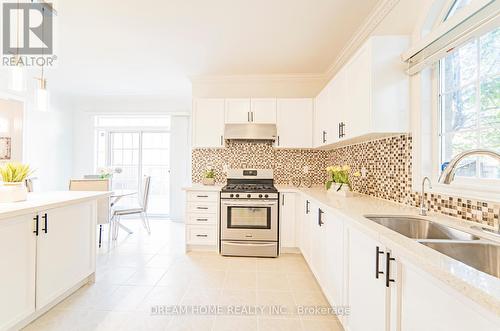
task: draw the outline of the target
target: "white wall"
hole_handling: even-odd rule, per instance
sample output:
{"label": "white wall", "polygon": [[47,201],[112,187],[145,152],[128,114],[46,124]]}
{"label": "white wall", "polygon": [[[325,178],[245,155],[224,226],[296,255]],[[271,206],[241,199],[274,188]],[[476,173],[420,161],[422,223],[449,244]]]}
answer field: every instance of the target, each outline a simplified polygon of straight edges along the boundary
{"label": "white wall", "polygon": [[35,171],[34,175],[39,179],[38,186],[40,190],[56,190],[67,189],[68,181],[71,176],[72,166],[72,138],[73,118],[71,107],[62,97],[51,95],[50,111],[46,112],[40,112],[35,109],[34,98],[36,85],[36,81],[30,77],[36,77],[36,72],[26,72],[27,86],[25,93],[12,93],[8,88],[8,69],[2,67],[0,71],[0,96],[7,95],[17,100],[24,102],[24,121],[23,126],[24,148],[22,161],[30,164]]}
{"label": "white wall", "polygon": [[141,114],[145,115],[160,114],[180,114],[189,115],[191,110],[191,99],[168,99],[144,96],[128,97],[108,96],[110,97],[86,98],[77,98],[72,100],[75,107],[73,119],[74,126],[73,139],[73,163],[72,176],[79,177],[94,172],[94,143],[95,138],[94,125],[95,127],[94,119],[95,115],[124,114]]}
{"label": "white wall", "polygon": [[0,99],[0,136],[11,138],[11,159],[3,162],[7,162],[11,161],[15,162],[21,162],[23,157],[23,133],[24,103],[18,100],[6,99]]}
{"label": "white wall", "polygon": [[191,158],[189,136],[190,118],[187,116],[172,116],[171,129],[170,174],[171,182],[170,187],[171,201],[170,208],[170,215],[172,219],[179,220],[183,218],[185,211],[185,196],[182,187],[190,184],[191,180]]}
{"label": "white wall", "polygon": [[104,97],[96,98],[74,99],[76,107],[73,119],[74,130],[73,135],[73,163],[72,176],[76,178],[94,172],[95,156],[94,146],[95,140],[95,127],[94,118],[98,115],[121,115],[125,114],[144,115],[172,115],[171,130],[171,169],[170,206],[172,219],[181,220],[184,215],[184,201],[182,187],[190,182],[190,144],[189,139],[191,103],[191,99],[166,99],[154,97]]}

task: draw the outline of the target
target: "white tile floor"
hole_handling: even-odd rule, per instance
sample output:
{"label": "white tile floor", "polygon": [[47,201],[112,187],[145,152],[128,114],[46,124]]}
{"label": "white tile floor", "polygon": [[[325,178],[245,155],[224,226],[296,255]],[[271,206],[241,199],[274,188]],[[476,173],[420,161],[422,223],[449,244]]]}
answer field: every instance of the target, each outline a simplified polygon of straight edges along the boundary
{"label": "white tile floor", "polygon": [[[98,253],[96,283],[83,287],[30,325],[24,330],[194,330],[198,331],[205,330],[287,330],[343,330],[335,316],[307,316],[295,314],[296,305],[313,306],[324,306],[328,305],[307,265],[300,255],[288,254],[272,259],[222,257],[214,253],[184,253],[184,225],[164,220],[151,220],[152,235],[148,236],[139,221],[131,220],[126,222],[134,231],[134,235],[126,236],[122,231],[116,245],[108,252],[106,241]],[[233,305],[283,306],[291,313],[283,316],[266,313],[255,316],[227,315],[208,315],[160,316],[151,314],[151,306],[166,305],[219,305],[224,308]]]}

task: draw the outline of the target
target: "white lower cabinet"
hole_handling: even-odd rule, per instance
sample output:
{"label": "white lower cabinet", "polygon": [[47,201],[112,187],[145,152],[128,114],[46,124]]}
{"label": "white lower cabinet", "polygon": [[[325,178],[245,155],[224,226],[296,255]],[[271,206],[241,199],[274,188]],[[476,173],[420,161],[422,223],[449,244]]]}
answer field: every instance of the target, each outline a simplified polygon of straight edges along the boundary
{"label": "white lower cabinet", "polygon": [[[386,285],[387,269],[387,253],[384,247],[377,241],[366,235],[353,227],[348,227],[348,242],[347,255],[349,267],[348,272],[348,304],[350,307],[350,314],[348,318],[348,329],[351,331],[362,331],[366,330],[377,331],[384,331],[389,330],[389,306],[390,292],[394,287],[391,281]],[[390,266],[395,266],[394,261],[390,261]]]}
{"label": "white lower cabinet", "polygon": [[311,225],[311,239],[310,266],[318,282],[322,285],[324,284],[324,280],[328,277],[325,277],[325,266],[324,262],[325,252],[326,239],[325,218],[324,211],[312,202],[311,207],[313,208],[311,214],[312,216],[310,221]]}
{"label": "white lower cabinet", "polygon": [[12,219],[4,220],[0,220],[0,263],[1,267],[0,274],[0,330],[6,330],[11,328],[18,322],[35,312],[35,283],[36,235],[33,233],[34,227],[33,215],[24,215]]}
{"label": "white lower cabinet", "polygon": [[185,235],[186,243],[186,250],[194,249],[198,246],[204,249],[209,248],[215,250],[218,248],[219,211],[219,201],[220,192],[212,190],[206,190],[201,189],[193,191],[188,191],[186,195],[187,202],[186,219],[186,231]]}
{"label": "white lower cabinet", "polygon": [[415,267],[409,262],[400,257],[397,252],[379,242],[375,237],[361,230],[354,221],[337,213],[335,209],[325,208],[306,194],[297,193],[295,197],[295,241],[316,278],[324,294],[332,306],[348,306],[351,312],[346,316],[338,316],[346,331],[418,331],[422,330],[439,331],[499,330],[500,318],[492,313],[483,309],[468,298],[440,281],[427,272]]}
{"label": "white lower cabinet", "polygon": [[344,254],[344,226],[342,218],[338,214],[326,212],[323,217],[324,219],[324,252],[323,256],[324,272],[325,276],[322,285],[324,293],[328,300],[333,305],[341,306],[345,305],[344,293],[345,281],[345,270],[346,272]]}
{"label": "white lower cabinet", "polygon": [[36,303],[37,307],[42,307],[49,303],[68,290],[95,270],[95,221],[93,215],[94,211],[92,203],[88,202],[46,211],[39,214],[39,234],[37,242],[37,252]]}
{"label": "white lower cabinet", "polygon": [[29,322],[38,312],[51,305],[57,303],[56,299],[60,299],[71,289],[87,279],[95,272],[95,258],[96,201],[90,201],[73,204],[44,211],[0,220],[0,330],[16,329],[23,323]]}
{"label": "white lower cabinet", "polygon": [[500,329],[500,318],[489,314],[478,307],[466,297],[449,288],[443,283],[424,271],[415,267],[410,263],[402,261],[401,266],[401,271],[400,312],[400,326],[397,330],[412,331],[428,330],[433,331],[449,330],[458,331],[468,331],[472,330],[491,331]]}
{"label": "white lower cabinet", "polygon": [[303,256],[307,263],[308,263],[310,267],[312,263],[311,259],[312,254],[312,241],[311,243],[312,234],[313,212],[314,208],[312,205],[310,200],[306,198],[301,199],[301,203],[304,208],[302,213],[300,229],[301,229],[300,244],[300,250]]}
{"label": "white lower cabinet", "polygon": [[282,248],[294,248],[298,246],[296,239],[296,193],[280,193],[280,227],[279,225],[280,232],[280,244]]}

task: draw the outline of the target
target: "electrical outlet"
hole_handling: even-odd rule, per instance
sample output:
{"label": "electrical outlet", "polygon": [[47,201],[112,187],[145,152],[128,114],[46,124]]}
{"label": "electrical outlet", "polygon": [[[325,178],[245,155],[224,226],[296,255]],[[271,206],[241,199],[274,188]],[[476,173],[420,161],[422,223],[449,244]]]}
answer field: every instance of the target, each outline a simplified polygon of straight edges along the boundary
{"label": "electrical outlet", "polygon": [[228,169],[228,165],[227,164],[223,164],[223,172],[226,173],[227,173]]}
{"label": "electrical outlet", "polygon": [[366,178],[367,176],[367,169],[364,167],[362,167],[360,173],[361,171],[361,176],[362,178]]}
{"label": "electrical outlet", "polygon": [[303,167],[302,171],[304,174],[308,174],[309,172],[309,168],[307,165]]}

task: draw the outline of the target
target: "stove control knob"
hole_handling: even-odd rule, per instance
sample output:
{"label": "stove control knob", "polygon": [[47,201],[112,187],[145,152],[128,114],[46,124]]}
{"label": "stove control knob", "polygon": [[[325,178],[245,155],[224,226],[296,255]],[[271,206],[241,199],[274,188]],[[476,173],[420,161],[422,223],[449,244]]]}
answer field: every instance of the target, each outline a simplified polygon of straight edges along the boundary
{"label": "stove control knob", "polygon": [[264,197],[267,198],[269,197],[268,194],[265,194]]}
{"label": "stove control knob", "polygon": [[262,198],[264,196],[261,194],[259,194],[259,198]]}
{"label": "stove control knob", "polygon": [[230,198],[233,198],[234,196],[234,194],[230,194]]}
{"label": "stove control knob", "polygon": [[247,194],[247,198],[251,198],[251,194]]}
{"label": "stove control knob", "polygon": [[234,195],[237,197],[235,198],[239,198],[239,194]]}

